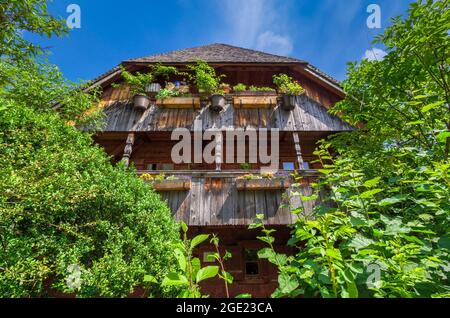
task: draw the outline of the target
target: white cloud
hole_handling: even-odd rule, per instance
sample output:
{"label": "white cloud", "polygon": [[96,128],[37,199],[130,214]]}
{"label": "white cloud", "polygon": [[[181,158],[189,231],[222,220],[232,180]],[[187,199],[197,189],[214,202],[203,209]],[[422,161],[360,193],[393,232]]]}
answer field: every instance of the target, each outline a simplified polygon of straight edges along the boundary
{"label": "white cloud", "polygon": [[221,37],[227,42],[239,46],[256,49],[279,55],[287,55],[291,53],[293,49],[293,44],[289,36],[285,31],[289,29],[288,22],[286,19],[286,10],[279,1],[271,0],[230,0],[221,2],[224,18],[227,26],[221,29]]}
{"label": "white cloud", "polygon": [[372,48],[372,49],[367,50],[362,58],[371,61],[381,61],[387,54],[384,50],[376,48]]}
{"label": "white cloud", "polygon": [[271,31],[267,31],[260,34],[257,39],[256,45],[256,49],[267,52],[280,55],[288,55],[292,52],[293,48],[293,44],[289,37],[276,34]]}

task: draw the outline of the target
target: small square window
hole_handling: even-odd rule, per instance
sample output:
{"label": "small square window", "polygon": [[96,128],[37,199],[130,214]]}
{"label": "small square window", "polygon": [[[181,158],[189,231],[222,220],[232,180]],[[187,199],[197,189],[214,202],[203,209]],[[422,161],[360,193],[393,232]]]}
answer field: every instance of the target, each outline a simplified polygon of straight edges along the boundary
{"label": "small square window", "polygon": [[211,252],[207,251],[209,252],[204,252],[203,255],[203,262],[208,262],[212,263],[210,262],[215,262],[215,260],[213,256],[214,254],[214,252]]}
{"label": "small square window", "polygon": [[174,170],[174,164],[161,164],[159,168],[159,170]]}
{"label": "small square window", "polygon": [[157,166],[156,164],[147,164],[147,170],[152,171],[156,170]]}
{"label": "small square window", "polygon": [[295,170],[295,164],[292,162],[283,162],[282,165],[283,170]]}
{"label": "small square window", "polygon": [[310,164],[307,162],[303,162],[303,169],[307,170],[310,169]]}
{"label": "small square window", "polygon": [[254,276],[259,275],[259,266],[258,259],[257,250],[253,249],[246,249],[244,250],[245,256],[244,254],[245,266],[245,274],[250,276]]}

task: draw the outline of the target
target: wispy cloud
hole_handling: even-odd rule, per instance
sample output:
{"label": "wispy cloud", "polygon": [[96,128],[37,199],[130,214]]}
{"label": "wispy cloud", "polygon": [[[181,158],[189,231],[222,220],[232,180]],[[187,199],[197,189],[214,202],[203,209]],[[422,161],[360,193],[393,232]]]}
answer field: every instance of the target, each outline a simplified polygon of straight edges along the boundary
{"label": "wispy cloud", "polygon": [[289,55],[293,50],[294,45],[287,31],[289,22],[285,19],[288,15],[284,15],[283,3],[275,0],[229,0],[222,3],[224,16],[226,27],[221,30],[221,37],[228,42],[240,46],[257,49],[271,53],[283,55]]}
{"label": "wispy cloud", "polygon": [[373,49],[366,50],[364,56],[361,58],[371,61],[381,61],[387,54],[384,50],[376,48],[371,48]]}
{"label": "wispy cloud", "polygon": [[288,55],[292,52],[293,48],[293,44],[291,40],[288,36],[284,36],[276,34],[271,31],[266,31],[258,36],[257,40],[256,49],[259,50],[269,52],[280,55]]}

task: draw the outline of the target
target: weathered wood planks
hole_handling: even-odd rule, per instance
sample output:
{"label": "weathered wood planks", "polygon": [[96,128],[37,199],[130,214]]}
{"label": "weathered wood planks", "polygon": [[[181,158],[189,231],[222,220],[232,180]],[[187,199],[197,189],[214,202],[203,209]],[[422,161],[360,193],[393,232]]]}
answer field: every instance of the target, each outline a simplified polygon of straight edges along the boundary
{"label": "weathered wood planks", "polygon": [[290,212],[291,208],[302,207],[306,215],[311,213],[318,200],[301,201],[299,196],[288,196],[289,192],[297,191],[305,196],[311,195],[312,191],[309,183],[305,182],[294,188],[270,190],[271,189],[257,190],[250,189],[238,191],[235,177],[194,176],[191,181],[190,189],[182,191],[158,191],[167,203],[175,217],[193,226],[204,226],[247,225],[254,222],[257,214],[263,214],[265,223],[269,225],[284,225],[293,223],[297,217]]}
{"label": "weathered wood planks", "polygon": [[210,111],[208,107],[198,109],[190,108],[173,108],[161,107],[153,104],[144,112],[135,111],[130,101],[126,100],[120,100],[118,94],[108,92],[111,96],[107,103],[102,101],[102,106],[106,116],[103,132],[119,131],[123,132],[132,131],[171,131],[178,128],[194,129],[194,120],[202,120],[202,130],[213,128],[225,130],[231,128],[279,129],[283,131],[346,131],[354,129],[336,116],[330,114],[324,106],[314,101],[305,95],[299,96],[299,106],[292,111],[284,111],[280,107],[270,108],[237,108],[230,103],[226,105],[224,110],[218,114]]}

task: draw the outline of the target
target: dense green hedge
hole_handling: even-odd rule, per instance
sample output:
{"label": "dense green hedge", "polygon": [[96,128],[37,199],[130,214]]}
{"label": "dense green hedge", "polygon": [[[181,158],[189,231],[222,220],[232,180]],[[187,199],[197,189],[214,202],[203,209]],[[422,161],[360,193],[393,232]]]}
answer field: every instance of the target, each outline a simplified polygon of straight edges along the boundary
{"label": "dense green hedge", "polygon": [[72,274],[70,265],[76,264],[82,269],[81,288],[75,292],[80,296],[125,296],[132,292],[134,287],[142,284],[144,274],[151,274],[159,278],[171,269],[172,263],[169,242],[178,239],[178,226],[171,217],[169,209],[150,188],[135,176],[134,171],[126,169],[122,166],[113,167],[103,150],[93,144],[91,137],[69,125],[54,111],[39,111],[4,91],[0,98],[0,297],[46,296],[48,291],[47,283],[52,282],[52,287],[67,292],[75,291],[67,287],[66,280]]}

